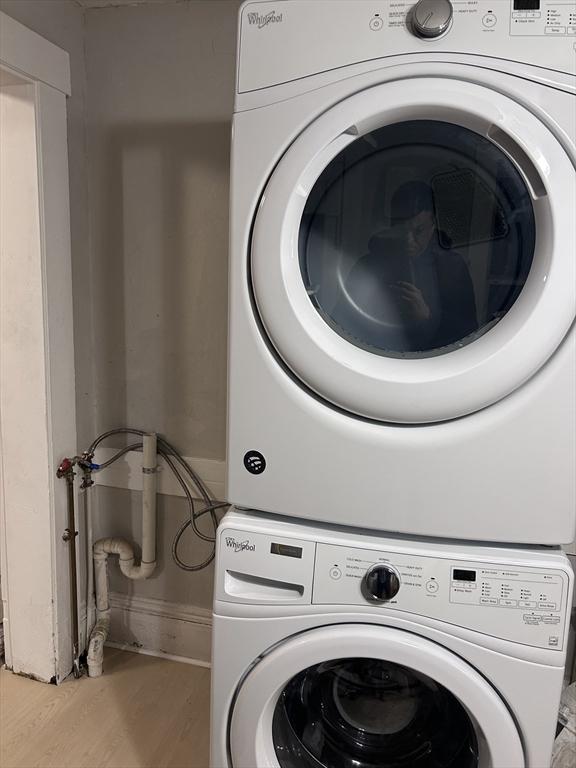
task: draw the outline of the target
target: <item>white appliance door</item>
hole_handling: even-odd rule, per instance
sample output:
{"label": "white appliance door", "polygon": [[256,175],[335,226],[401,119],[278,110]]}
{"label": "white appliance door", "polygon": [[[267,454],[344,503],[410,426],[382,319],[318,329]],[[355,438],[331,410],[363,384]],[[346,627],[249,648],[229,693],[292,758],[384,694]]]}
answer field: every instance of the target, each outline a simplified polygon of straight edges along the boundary
{"label": "white appliance door", "polygon": [[566,336],[575,316],[576,246],[576,174],[569,157],[551,131],[531,112],[507,96],[484,87],[454,79],[416,78],[377,85],[348,98],[323,114],[301,134],[277,164],[264,191],[254,223],[250,269],[256,312],[277,354],[306,388],[345,411],[374,420],[402,423],[426,423],[457,418],[493,404],[513,391],[541,368]]}
{"label": "white appliance door", "polygon": [[508,709],[486,679],[455,654],[430,641],[401,630],[370,625],[338,625],[313,630],[293,637],[264,656],[247,675],[238,692],[231,715],[229,744],[232,768],[383,768],[400,765],[421,768],[523,768],[525,761],[519,734]]}

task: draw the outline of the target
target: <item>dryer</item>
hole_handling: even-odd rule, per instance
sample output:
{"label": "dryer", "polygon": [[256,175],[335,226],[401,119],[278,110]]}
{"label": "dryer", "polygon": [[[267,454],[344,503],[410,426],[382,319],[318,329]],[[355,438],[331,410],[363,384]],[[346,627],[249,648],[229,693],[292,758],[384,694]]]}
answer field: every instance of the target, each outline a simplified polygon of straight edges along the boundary
{"label": "dryer", "polygon": [[414,768],[541,768],[550,765],[566,653],[573,575],[565,555],[558,551],[456,545],[444,542],[386,539],[360,531],[299,524],[276,518],[232,512],[223,519],[218,534],[213,639],[211,768],[370,768],[405,765]]}
{"label": "dryer", "polygon": [[227,497],[238,506],[308,519],[411,534],[518,543],[566,543],[574,540],[576,499],[575,379],[576,193],[576,3],[539,0],[382,2],[367,0],[289,0],[285,2],[248,2],[240,10],[237,84],[232,146]]}

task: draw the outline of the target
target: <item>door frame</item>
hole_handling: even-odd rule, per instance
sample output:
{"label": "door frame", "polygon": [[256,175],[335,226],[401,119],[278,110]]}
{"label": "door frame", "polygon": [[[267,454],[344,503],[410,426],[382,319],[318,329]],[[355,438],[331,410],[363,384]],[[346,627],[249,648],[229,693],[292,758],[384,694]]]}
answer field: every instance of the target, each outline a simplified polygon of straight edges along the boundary
{"label": "door frame", "polygon": [[[66,484],[55,477],[60,459],[76,450],[75,386],[66,99],[71,93],[69,54],[0,11],[0,71],[5,88],[9,88],[5,116],[16,114],[23,120],[27,141],[22,150],[29,176],[29,186],[14,185],[13,196],[19,195],[16,214],[6,218],[12,233],[3,239],[0,263],[0,283],[2,287],[0,325],[1,348],[0,501],[1,575],[6,662],[8,668],[42,681],[58,683],[72,671],[72,660],[68,547],[61,537],[67,525]],[[5,176],[5,182],[19,175],[21,165],[13,166],[12,176]],[[27,248],[19,246],[21,232],[28,233]]]}

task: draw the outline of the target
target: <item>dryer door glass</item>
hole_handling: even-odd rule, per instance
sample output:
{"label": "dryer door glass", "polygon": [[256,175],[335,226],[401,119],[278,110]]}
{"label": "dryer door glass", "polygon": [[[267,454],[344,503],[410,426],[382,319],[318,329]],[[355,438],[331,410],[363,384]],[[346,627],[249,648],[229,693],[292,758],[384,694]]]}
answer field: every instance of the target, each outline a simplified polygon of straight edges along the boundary
{"label": "dryer door glass", "polygon": [[447,122],[416,120],[384,126],[353,141],[329,163],[314,185],[305,205],[299,232],[300,268],[310,300],[328,325],[341,336],[357,346],[387,357],[432,357],[465,346],[489,331],[511,309],[529,275],[535,248],[535,220],[530,194],[520,173],[507,155],[490,140],[467,128]]}
{"label": "dryer door glass", "polygon": [[474,768],[479,765],[479,752],[475,729],[464,707],[452,693],[429,677],[404,666],[383,660],[362,658],[333,660],[310,667],[294,677],[284,689],[276,705],[273,720],[273,743],[281,768],[401,768]]}

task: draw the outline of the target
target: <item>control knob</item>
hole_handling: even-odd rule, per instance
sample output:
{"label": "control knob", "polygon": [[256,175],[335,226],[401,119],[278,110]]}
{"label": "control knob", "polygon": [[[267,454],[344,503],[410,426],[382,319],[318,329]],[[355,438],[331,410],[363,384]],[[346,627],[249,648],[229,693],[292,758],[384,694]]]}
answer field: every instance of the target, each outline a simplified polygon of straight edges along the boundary
{"label": "control knob", "polygon": [[453,15],[453,8],[450,0],[419,0],[412,10],[411,20],[413,31],[420,37],[429,39],[438,37],[447,31],[451,23]]}
{"label": "control knob", "polygon": [[383,602],[390,600],[398,593],[400,586],[400,578],[398,573],[394,568],[389,565],[381,564],[376,564],[367,571],[362,581],[362,591],[365,597],[370,601]]}

